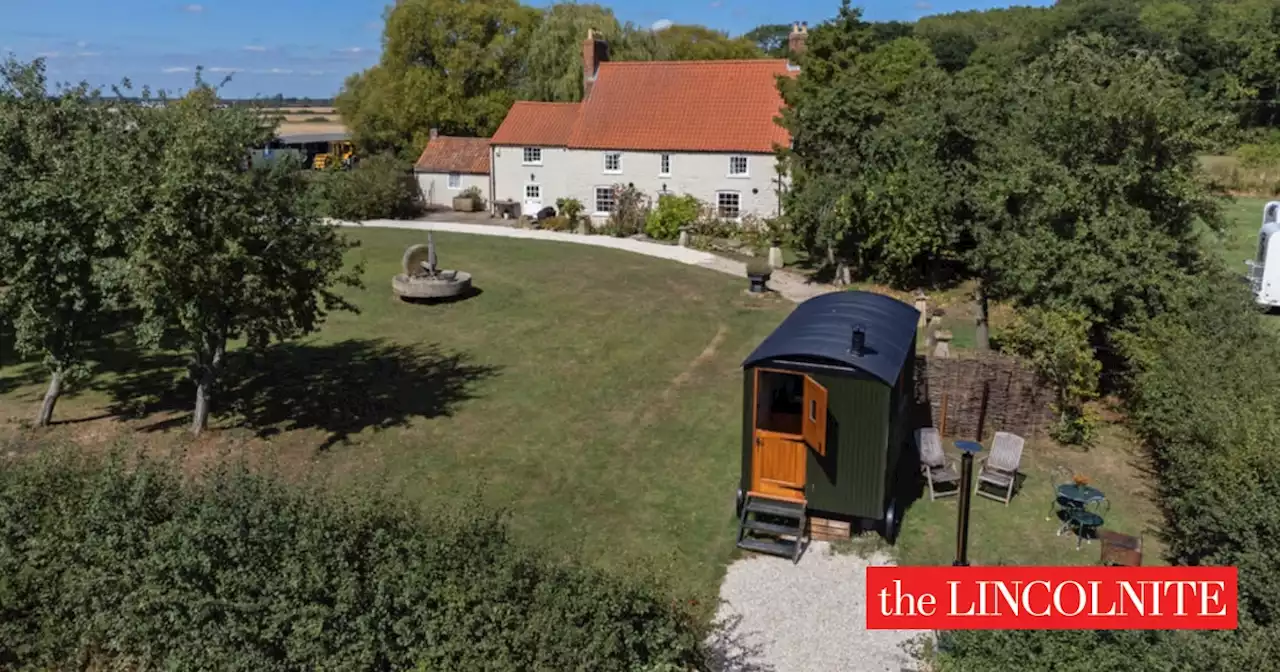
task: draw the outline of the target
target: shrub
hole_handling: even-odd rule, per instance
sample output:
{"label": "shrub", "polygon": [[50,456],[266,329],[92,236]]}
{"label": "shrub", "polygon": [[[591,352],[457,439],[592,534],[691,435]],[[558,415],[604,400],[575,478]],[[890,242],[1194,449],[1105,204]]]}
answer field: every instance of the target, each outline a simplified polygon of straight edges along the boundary
{"label": "shrub", "polygon": [[556,202],[556,207],[559,215],[567,219],[571,226],[576,224],[584,211],[584,206],[580,200],[572,198],[559,198]]}
{"label": "shrub", "polygon": [[1003,337],[1002,344],[1014,353],[1028,359],[1039,377],[1051,385],[1056,395],[1054,409],[1058,416],[1056,424],[1050,428],[1051,435],[1062,444],[1090,445],[1095,440],[1097,419],[1085,403],[1097,396],[1097,383],[1101,368],[1089,339],[1090,321],[1084,313],[1077,311],[1059,311],[1036,307],[1026,311]]}
{"label": "shrub", "polygon": [[554,231],[560,231],[565,232],[573,230],[573,225],[567,217],[561,216],[544,219],[541,223],[541,228],[545,230]]}
{"label": "shrub", "polygon": [[422,212],[421,191],[412,173],[404,163],[390,155],[376,155],[362,160],[353,169],[343,170],[336,168],[323,171],[313,176],[313,193],[318,200],[321,213],[331,218],[354,221],[381,218],[415,218]]}
{"label": "shrub", "polygon": [[620,237],[632,236],[643,232],[649,212],[649,205],[647,197],[632,186],[620,185],[614,185],[615,206],[604,229],[607,234]]}
{"label": "shrub", "polygon": [[298,486],[235,466],[220,466],[191,481],[175,467],[141,459],[132,465],[51,449],[0,467],[0,669],[407,670],[641,669],[650,665],[695,663],[704,632],[684,609],[649,583],[551,561],[510,541],[500,515],[474,508],[422,513],[372,490],[335,496],[314,485]]}
{"label": "shrub", "polygon": [[483,194],[478,186],[473,185],[468,187],[460,192],[459,197],[472,199],[477,202],[480,206],[483,206],[484,202]]}
{"label": "shrub", "polygon": [[746,273],[748,276],[757,275],[767,276],[772,274],[773,269],[766,261],[758,259],[750,259],[746,265]]}
{"label": "shrub", "polygon": [[691,195],[678,196],[672,195],[661,195],[658,200],[657,207],[650,212],[647,219],[645,230],[646,234],[653,238],[663,240],[671,240],[678,237],[680,229],[694,224],[698,219],[703,208],[702,201]]}

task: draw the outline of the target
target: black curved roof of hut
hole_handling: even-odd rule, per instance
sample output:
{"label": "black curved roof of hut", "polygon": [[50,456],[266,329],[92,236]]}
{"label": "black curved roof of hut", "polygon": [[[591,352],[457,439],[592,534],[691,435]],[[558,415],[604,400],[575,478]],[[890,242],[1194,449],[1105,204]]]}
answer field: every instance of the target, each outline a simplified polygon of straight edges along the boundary
{"label": "black curved roof of hut", "polygon": [[[814,361],[862,370],[889,385],[894,385],[908,356],[914,352],[916,330],[919,312],[913,307],[887,296],[858,291],[823,294],[808,300],[796,308],[755,350],[742,364],[745,369],[771,360]],[[866,335],[860,357],[852,351],[854,327],[861,327]]]}

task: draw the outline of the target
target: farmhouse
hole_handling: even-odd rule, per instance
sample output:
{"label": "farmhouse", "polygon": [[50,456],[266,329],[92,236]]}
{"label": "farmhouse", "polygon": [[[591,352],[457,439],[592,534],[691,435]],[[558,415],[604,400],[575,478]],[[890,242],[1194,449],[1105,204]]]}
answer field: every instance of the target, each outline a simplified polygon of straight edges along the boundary
{"label": "farmhouse", "polygon": [[479,138],[439,136],[436,130],[432,129],[428,143],[413,168],[426,205],[447,206],[454,197],[473,187],[479,190],[482,199],[488,201],[490,162],[489,138]]}
{"label": "farmhouse", "polygon": [[[690,194],[715,207],[720,217],[735,220],[748,213],[769,217],[779,213],[779,193],[787,181],[778,173],[775,149],[790,145],[789,133],[775,122],[783,105],[776,79],[798,72],[785,59],[610,62],[608,44],[591,30],[583,44],[584,99],[577,103],[516,102],[491,140],[491,190],[494,200],[519,203],[523,212],[530,215],[562,198],[577,198],[594,219],[605,219],[616,207],[616,187],[629,186],[654,199],[662,194]],[[802,50],[807,30],[797,24],[791,36],[792,51]]]}

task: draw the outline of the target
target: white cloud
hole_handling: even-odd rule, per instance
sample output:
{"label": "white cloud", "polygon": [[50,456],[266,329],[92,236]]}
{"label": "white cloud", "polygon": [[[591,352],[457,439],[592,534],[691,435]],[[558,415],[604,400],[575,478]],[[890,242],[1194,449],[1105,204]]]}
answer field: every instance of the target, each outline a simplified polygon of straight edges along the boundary
{"label": "white cloud", "polygon": [[83,49],[89,46],[89,43],[85,41],[78,41],[75,46],[78,48]]}
{"label": "white cloud", "polygon": [[44,52],[38,52],[36,55],[37,58],[44,58],[48,59],[59,58],[61,55],[61,53],[56,51],[48,51]]}
{"label": "white cloud", "polygon": [[276,67],[278,68],[260,69],[252,71],[255,74],[286,75],[294,73],[291,69],[286,69]]}
{"label": "white cloud", "polygon": [[247,45],[243,47],[243,51],[254,52],[265,52],[268,50],[267,47],[258,45]]}
{"label": "white cloud", "polygon": [[188,67],[167,67],[162,70],[163,73],[168,74],[183,73],[192,72],[192,69]]}
{"label": "white cloud", "polygon": [[234,73],[238,71],[236,68],[226,67],[211,67],[206,70],[211,73]]}
{"label": "white cloud", "polygon": [[719,8],[723,5],[722,0],[713,0],[709,6],[714,9]]}
{"label": "white cloud", "polygon": [[914,3],[914,8],[921,11],[929,11],[933,9],[933,3],[926,0],[919,0]]}
{"label": "white cloud", "polygon": [[673,21],[666,19],[661,19],[654,22],[650,28],[654,31],[661,31],[671,27],[673,25]]}
{"label": "white cloud", "polygon": [[362,53],[366,51],[366,49],[361,47],[349,47],[336,50],[338,53],[353,54],[358,54]]}
{"label": "white cloud", "polygon": [[101,52],[87,51],[84,51],[75,53],[75,57],[80,58],[92,58],[96,57],[101,56]]}
{"label": "white cloud", "polygon": [[199,4],[188,4],[182,7],[183,11],[190,13],[202,13],[204,10],[204,6]]}

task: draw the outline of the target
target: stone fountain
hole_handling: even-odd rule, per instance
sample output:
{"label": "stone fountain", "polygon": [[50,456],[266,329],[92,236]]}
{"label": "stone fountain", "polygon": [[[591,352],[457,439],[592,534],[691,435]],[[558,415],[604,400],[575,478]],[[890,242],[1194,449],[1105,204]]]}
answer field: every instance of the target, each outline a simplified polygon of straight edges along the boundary
{"label": "stone fountain", "polygon": [[439,269],[435,245],[432,236],[428,233],[427,245],[413,245],[406,249],[403,258],[403,273],[395,276],[392,283],[394,292],[403,300],[436,300],[457,298],[467,295],[472,288],[471,275],[463,271]]}

